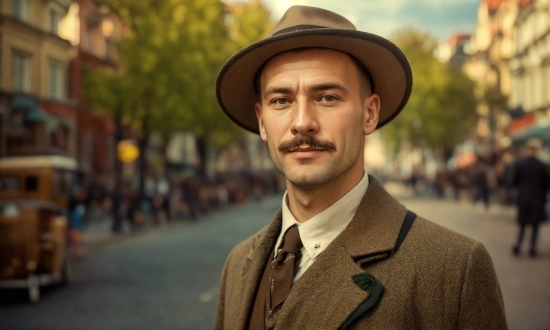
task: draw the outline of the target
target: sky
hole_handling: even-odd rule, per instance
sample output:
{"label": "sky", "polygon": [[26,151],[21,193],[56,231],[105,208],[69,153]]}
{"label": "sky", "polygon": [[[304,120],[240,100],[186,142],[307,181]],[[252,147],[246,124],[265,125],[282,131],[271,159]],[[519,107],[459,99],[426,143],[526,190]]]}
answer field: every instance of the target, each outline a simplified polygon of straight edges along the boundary
{"label": "sky", "polygon": [[477,11],[480,0],[262,0],[272,14],[273,18],[276,22],[290,6],[299,4],[320,7],[336,12],[344,16],[354,23],[358,29],[364,31],[380,35],[386,38],[391,38],[394,33],[401,28],[414,27],[428,32],[441,41],[445,41],[454,33],[474,33]]}

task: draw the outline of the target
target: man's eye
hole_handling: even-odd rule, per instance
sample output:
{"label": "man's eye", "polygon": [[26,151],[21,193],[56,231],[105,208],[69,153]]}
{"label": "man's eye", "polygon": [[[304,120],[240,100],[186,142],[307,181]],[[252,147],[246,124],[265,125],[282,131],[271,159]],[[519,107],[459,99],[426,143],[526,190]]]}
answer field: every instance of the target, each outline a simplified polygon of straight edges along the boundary
{"label": "man's eye", "polygon": [[323,101],[328,102],[332,102],[336,100],[336,98],[334,96],[330,95],[324,95],[322,98]]}
{"label": "man's eye", "polygon": [[273,104],[274,103],[278,105],[283,105],[288,104],[289,101],[287,99],[283,98],[279,98],[275,100],[274,100]]}

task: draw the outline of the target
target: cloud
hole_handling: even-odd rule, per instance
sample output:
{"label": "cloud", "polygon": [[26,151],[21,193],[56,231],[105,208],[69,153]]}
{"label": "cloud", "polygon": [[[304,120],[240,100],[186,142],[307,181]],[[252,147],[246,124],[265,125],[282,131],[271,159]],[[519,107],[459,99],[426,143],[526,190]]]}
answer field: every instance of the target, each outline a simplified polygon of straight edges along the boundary
{"label": "cloud", "polygon": [[337,12],[350,20],[361,30],[374,33],[388,38],[399,29],[407,27],[413,27],[427,31],[440,40],[446,40],[452,33],[459,32],[473,33],[476,19],[479,0],[387,0],[383,1],[377,0],[263,0],[270,10],[274,19],[278,20],[291,5],[307,5],[320,7]]}

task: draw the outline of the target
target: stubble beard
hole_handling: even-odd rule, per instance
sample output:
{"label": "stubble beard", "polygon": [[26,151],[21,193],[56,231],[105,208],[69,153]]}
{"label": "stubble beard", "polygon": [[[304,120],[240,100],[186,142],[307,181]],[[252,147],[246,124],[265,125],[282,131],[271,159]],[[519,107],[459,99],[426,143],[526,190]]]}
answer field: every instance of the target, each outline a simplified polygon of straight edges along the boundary
{"label": "stubble beard", "polygon": [[324,186],[338,177],[343,173],[349,170],[355,163],[349,159],[343,163],[337,164],[335,159],[331,157],[321,165],[311,165],[311,161],[304,160],[295,165],[290,165],[279,158],[279,162],[274,162],[276,166],[285,177],[287,181],[296,187],[305,190],[313,190]]}
{"label": "stubble beard", "polygon": [[[320,169],[315,169],[310,167],[311,160],[299,160],[298,168],[292,168],[282,160],[280,163],[274,162],[276,167],[283,173],[288,181],[294,185],[306,189],[314,189],[322,186],[331,179],[331,169],[334,169],[334,163],[330,160],[322,164]],[[316,148],[322,148],[328,153],[336,152],[336,145],[331,141],[318,139],[312,136],[297,136],[291,140],[284,141],[275,148],[270,148],[272,159],[274,159],[282,153],[284,154],[295,148],[305,145]]]}
{"label": "stubble beard", "polygon": [[[349,155],[343,159],[336,159],[334,154],[336,153],[336,147],[332,141],[305,138],[305,141],[301,138],[295,138],[294,141],[289,141],[278,146],[273,146],[268,143],[268,145],[273,162],[276,167],[285,177],[288,182],[295,186],[305,190],[313,190],[324,186],[352,168],[361,154],[359,150],[360,144],[350,147],[358,154]],[[303,144],[314,146],[322,146],[327,148],[329,158],[320,165],[312,165],[310,160],[301,160],[295,165],[289,165],[284,158],[284,153],[292,147],[298,146]]]}

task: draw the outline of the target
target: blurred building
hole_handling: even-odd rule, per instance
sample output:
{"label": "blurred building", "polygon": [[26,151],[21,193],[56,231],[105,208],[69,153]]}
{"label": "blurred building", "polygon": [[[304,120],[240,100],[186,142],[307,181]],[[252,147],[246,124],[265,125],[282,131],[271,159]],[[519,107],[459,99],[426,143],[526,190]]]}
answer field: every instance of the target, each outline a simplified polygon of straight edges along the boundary
{"label": "blurred building", "polygon": [[530,137],[538,137],[550,143],[550,0],[482,0],[479,5],[476,29],[470,41],[471,57],[464,65],[464,70],[477,84],[476,95],[479,99],[478,110],[480,117],[478,132],[480,136],[486,134],[492,148],[498,149],[521,144]]}
{"label": "blurred building", "polygon": [[68,97],[68,72],[71,59],[71,43],[60,34],[61,20],[67,15],[71,1],[65,0],[37,1],[33,0],[0,1],[0,56],[1,60],[0,75],[0,157],[19,155],[44,154],[76,155],[76,121],[77,113],[75,105]]}
{"label": "blurred building", "polygon": [[62,33],[71,43],[73,47],[73,55],[69,67],[69,82],[68,95],[75,103],[78,109],[77,125],[78,129],[78,137],[77,141],[78,149],[77,157],[79,162],[81,171],[91,176],[107,181],[111,181],[114,170],[116,153],[115,136],[117,129],[113,123],[112,119],[105,115],[96,114],[91,112],[84,95],[83,83],[85,71],[103,67],[118,68],[118,46],[122,38],[124,24],[120,18],[108,8],[100,5],[95,0],[74,0],[71,5],[62,27]]}
{"label": "blurred building", "polygon": [[509,141],[504,131],[511,121],[507,111],[509,107],[507,103],[512,88],[510,62],[514,54],[514,44],[513,39],[514,25],[518,12],[518,0],[481,0],[478,9],[478,15],[476,23],[476,29],[470,41],[469,48],[472,55],[463,67],[468,76],[476,82],[476,96],[478,100],[477,110],[479,117],[476,131],[479,141],[488,148],[495,150],[509,145]]}
{"label": "blurred building", "polygon": [[442,62],[447,63],[453,67],[461,69],[470,56],[470,52],[468,49],[468,47],[471,36],[470,34],[462,33],[455,33],[445,42],[438,47],[437,52],[437,58]]}
{"label": "blurred building", "polygon": [[81,172],[101,178],[108,178],[113,174],[115,155],[115,128],[111,119],[106,116],[91,113],[83,95],[83,78],[85,70],[106,66],[117,68],[117,47],[122,37],[123,23],[119,17],[93,0],[53,0],[47,1],[27,0],[0,1],[0,56],[2,60],[0,70],[0,157],[35,154],[62,154],[77,158]]}
{"label": "blurred building", "polygon": [[[529,138],[536,137],[543,139],[550,153],[550,0],[481,0],[479,5],[475,31],[468,41],[464,35],[455,35],[438,48],[440,60],[456,65],[461,63],[456,58],[463,60],[462,68],[470,78],[476,82],[477,111],[479,116],[478,123],[474,135],[478,148],[488,148],[497,151],[511,147],[518,148]],[[459,36],[463,37],[462,42],[457,41]]]}
{"label": "blurred building", "polygon": [[550,0],[523,0],[518,2],[518,15],[514,25],[514,38],[515,52],[510,64],[512,75],[512,85],[510,101],[511,111],[513,118],[509,131],[513,141],[519,144],[532,137],[537,137],[545,141],[548,154],[550,154]]}

